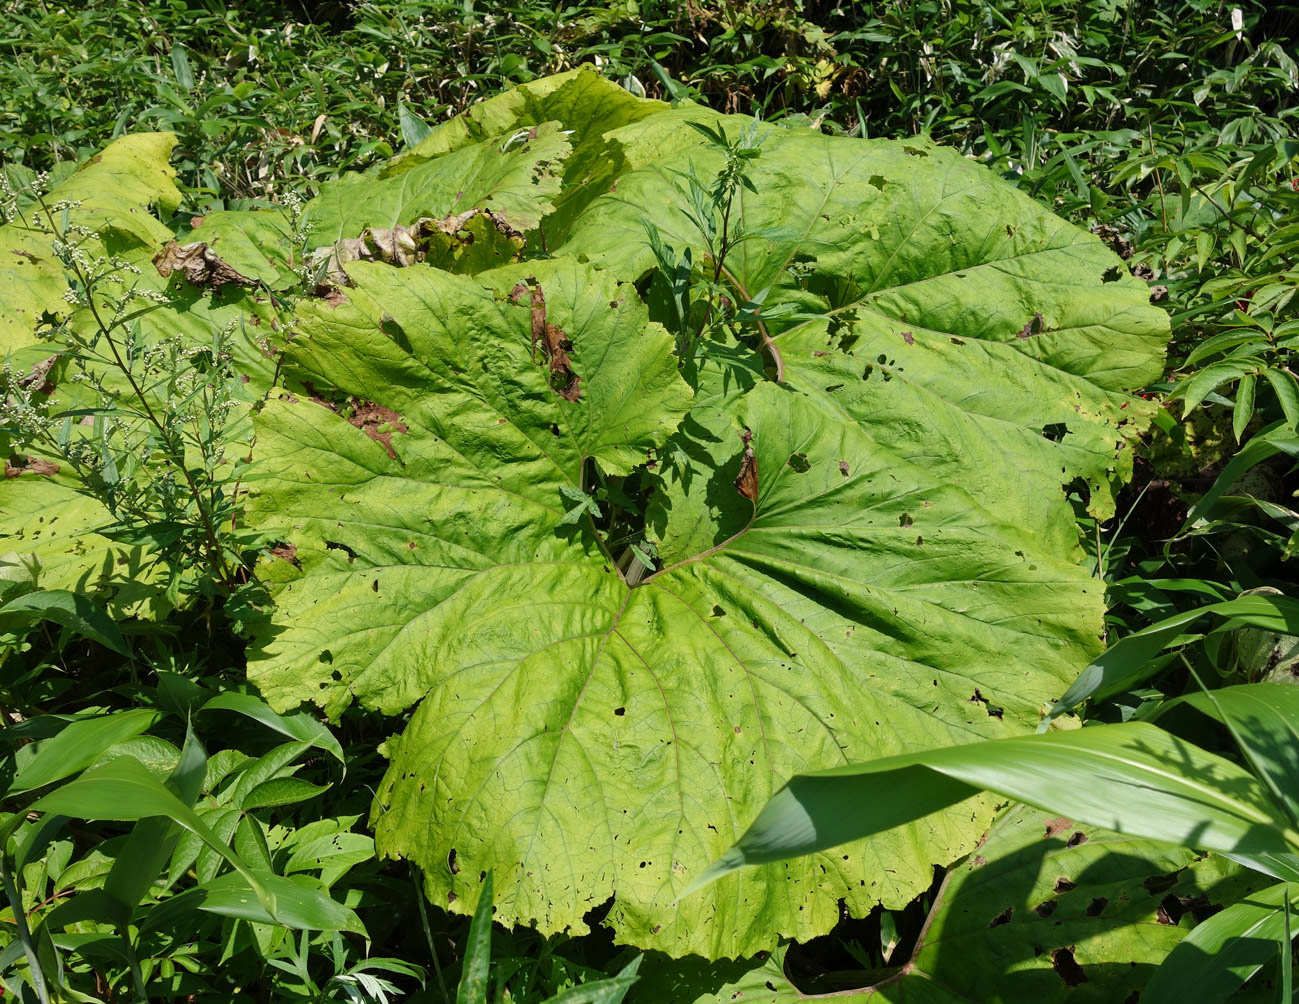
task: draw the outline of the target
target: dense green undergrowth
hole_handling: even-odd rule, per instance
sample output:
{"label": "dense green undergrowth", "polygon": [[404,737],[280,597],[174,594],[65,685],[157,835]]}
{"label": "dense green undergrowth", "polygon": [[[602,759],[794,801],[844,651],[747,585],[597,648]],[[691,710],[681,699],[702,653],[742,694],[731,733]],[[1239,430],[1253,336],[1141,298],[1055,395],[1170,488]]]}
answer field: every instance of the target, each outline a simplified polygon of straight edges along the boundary
{"label": "dense green undergrowth", "polygon": [[[1198,838],[1143,824],[1149,812],[1098,818],[994,779],[872,825],[868,840],[789,845],[813,855],[758,865],[684,896],[793,774],[1052,730],[1157,720],[1244,786],[1274,783],[1257,750],[1275,734],[1219,714],[1242,746],[1168,701],[1196,690],[1290,681],[1297,619],[1288,599],[1297,517],[1286,478],[1299,445],[1295,288],[1292,11],[1063,4],[1030,16],[992,5],[908,5],[880,15],[755,4],[674,21],[645,7],[515,8],[491,17],[415,3],[358,5],[317,26],[217,10],[187,20],[159,7],[145,60],[110,30],[123,10],[27,11],[9,68],[40,101],[18,102],[0,239],[6,466],[0,636],[7,737],[5,985],[34,999],[370,1000],[516,999],[707,1001],[861,989],[882,999],[1133,999],[1193,979],[1196,952],[1240,950],[1236,916],[1268,933],[1221,989],[1273,995],[1290,980],[1285,952],[1286,803],[1248,796],[1281,837]],[[83,76],[56,90],[41,45]],[[148,82],[107,101],[111,65]],[[525,83],[436,124],[470,94]],[[499,924],[489,968],[483,903]],[[597,56],[600,68],[534,77]],[[980,786],[1039,805],[1005,807]]]}

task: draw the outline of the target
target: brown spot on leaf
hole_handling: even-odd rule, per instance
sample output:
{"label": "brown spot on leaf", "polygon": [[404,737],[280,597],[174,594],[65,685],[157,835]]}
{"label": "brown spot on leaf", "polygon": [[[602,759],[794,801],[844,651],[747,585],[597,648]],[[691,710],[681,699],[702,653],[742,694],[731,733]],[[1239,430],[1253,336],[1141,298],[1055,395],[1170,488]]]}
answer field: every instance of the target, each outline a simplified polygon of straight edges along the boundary
{"label": "brown spot on leaf", "polygon": [[751,445],[752,435],[750,428],[745,427],[741,433],[741,437],[744,449],[739,472],[734,483],[738,493],[756,505],[758,494],[758,471],[755,453]]}
{"label": "brown spot on leaf", "polygon": [[53,476],[61,469],[59,464],[45,459],[19,455],[6,461],[4,473],[6,479],[16,478],[24,475]]}
{"label": "brown spot on leaf", "polygon": [[476,242],[474,231],[490,239],[498,265],[517,260],[525,244],[524,235],[510,226],[503,216],[484,208],[474,208],[439,219],[424,216],[409,227],[399,225],[391,228],[366,228],[356,237],[345,238],[313,252],[313,263],[323,263],[326,275],[331,283],[338,285],[352,285],[343,266],[352,261],[380,262],[397,267],[406,267],[427,261],[449,271],[463,271],[459,266],[461,252]]}
{"label": "brown spot on leaf", "polygon": [[151,260],[160,276],[167,278],[179,271],[188,282],[201,288],[218,290],[227,285],[256,286],[258,282],[243,275],[224,261],[204,241],[181,245],[172,240]]}
{"label": "brown spot on leaf", "polygon": [[1077,962],[1074,957],[1072,948],[1063,947],[1052,950],[1051,956],[1054,969],[1064,982],[1066,986],[1072,988],[1088,981],[1083,969]]}
{"label": "brown spot on leaf", "polygon": [[901,332],[901,336],[907,345],[914,345],[915,340],[912,332],[910,330]]}
{"label": "brown spot on leaf", "polygon": [[267,553],[273,557],[278,558],[287,562],[298,568],[301,568],[301,562],[296,557],[296,546],[291,543],[285,542],[279,542],[268,549]]}
{"label": "brown spot on leaf", "polygon": [[1042,333],[1045,329],[1044,317],[1040,312],[1036,312],[1033,316],[1016,335],[1020,339],[1026,339],[1032,336]]}
{"label": "brown spot on leaf", "polygon": [[849,477],[849,466],[846,461],[838,461],[838,467],[841,474],[845,478]]}
{"label": "brown spot on leaf", "polygon": [[1045,822],[1045,832],[1044,837],[1048,838],[1053,837],[1073,827],[1075,822],[1064,817],[1056,817]]}
{"label": "brown spot on leaf", "polygon": [[398,413],[383,406],[371,402],[354,399],[354,408],[348,420],[350,424],[364,432],[368,437],[384,446],[391,460],[398,457],[392,446],[392,433],[404,433],[408,431],[408,426],[401,422]]}
{"label": "brown spot on leaf", "polygon": [[537,348],[539,343],[546,354],[550,371],[550,385],[563,399],[573,402],[579,400],[581,378],[573,372],[568,351],[574,346],[562,329],[548,322],[544,292],[534,278],[530,277],[526,286],[522,283],[516,285],[511,292],[511,299],[518,303],[522,297],[522,288],[528,290],[531,313],[531,343],[533,363],[537,362]]}

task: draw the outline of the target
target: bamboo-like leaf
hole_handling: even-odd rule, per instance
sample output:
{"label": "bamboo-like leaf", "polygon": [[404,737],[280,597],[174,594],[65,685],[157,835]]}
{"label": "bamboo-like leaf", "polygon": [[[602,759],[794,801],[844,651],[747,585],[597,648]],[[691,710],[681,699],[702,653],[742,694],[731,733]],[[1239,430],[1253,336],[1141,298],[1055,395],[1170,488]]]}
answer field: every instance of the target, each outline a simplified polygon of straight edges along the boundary
{"label": "bamboo-like leaf", "polygon": [[1285,911],[1299,907],[1299,885],[1283,882],[1253,894],[1200,922],[1169,955],[1141,994],[1142,1004],[1216,1004],[1227,999],[1261,968],[1277,957],[1279,944],[1286,955],[1290,952]]}
{"label": "bamboo-like leaf", "polygon": [[1252,593],[1234,599],[1181,612],[1124,637],[1089,664],[1051,710],[1038,732],[1044,731],[1050,719],[1067,711],[1088,699],[1102,699],[1127,690],[1153,675],[1159,668],[1154,659],[1166,646],[1202,617],[1211,614],[1229,618],[1228,626],[1249,625],[1288,634],[1299,633],[1299,600],[1278,594]]}
{"label": "bamboo-like leaf", "polygon": [[693,882],[689,892],[745,865],[812,853],[916,819],[985,789],[1070,818],[1132,835],[1218,851],[1289,853],[1299,848],[1299,837],[1258,780],[1234,764],[1145,723],[1125,723],[931,750],[795,777],[766,806],[738,843]]}
{"label": "bamboo-like leaf", "polygon": [[551,998],[546,1004],[620,1004],[637,979],[639,969],[644,956],[638,955],[613,977],[583,984],[566,990]]}
{"label": "bamboo-like leaf", "polygon": [[1249,422],[1254,415],[1255,395],[1257,378],[1253,373],[1242,376],[1238,384],[1236,401],[1233,410],[1233,434],[1235,439],[1239,443]]}
{"label": "bamboo-like leaf", "polygon": [[1299,383],[1294,374],[1289,371],[1269,367],[1262,372],[1272,387],[1281,406],[1287,423],[1291,430],[1299,430]]}
{"label": "bamboo-like leaf", "polygon": [[1206,515],[1221,496],[1229,491],[1246,471],[1270,457],[1283,452],[1293,456],[1299,456],[1299,437],[1294,430],[1286,427],[1285,423],[1274,423],[1253,436],[1236,454],[1223,469],[1210,488],[1188,511],[1182,532],[1192,530]]}
{"label": "bamboo-like leaf", "polygon": [[[1292,825],[1299,826],[1299,687],[1278,683],[1254,683],[1187,695],[1169,703],[1159,710],[1161,715],[1182,704],[1188,704],[1230,726],[1233,735],[1244,747],[1243,751],[1253,767],[1267,782],[1276,799],[1285,810]],[[1294,633],[1299,626],[1298,616],[1285,633]]]}
{"label": "bamboo-like leaf", "polygon": [[153,709],[139,708],[72,722],[51,738],[41,742],[34,757],[18,771],[9,790],[9,795],[35,789],[70,776],[90,765],[105,751],[111,747],[143,733],[161,718],[161,714]]}
{"label": "bamboo-like leaf", "polygon": [[129,756],[121,756],[87,772],[39,799],[30,806],[31,811],[55,812],[75,818],[129,821],[164,815],[186,830],[192,832],[233,867],[247,882],[269,914],[275,915],[275,899],[222,840],[218,839],[196,813],[158,780],[137,760]]}
{"label": "bamboo-like leaf", "polygon": [[456,1004],[487,1004],[488,978],[490,961],[493,902],[493,877],[489,870],[482,883],[477,905],[469,928],[462,966],[462,975],[457,991]]}
{"label": "bamboo-like leaf", "polygon": [[84,593],[53,589],[33,591],[18,597],[0,606],[0,623],[10,619],[20,619],[31,622],[44,620],[56,623],[121,655],[129,654],[119,629],[102,607]]}
{"label": "bamboo-like leaf", "polygon": [[257,721],[279,733],[293,739],[308,743],[329,753],[341,763],[346,763],[342,748],[337,739],[323,723],[306,711],[297,711],[282,715],[272,710],[263,699],[254,695],[227,691],[212,698],[202,705],[201,711],[220,710],[232,711]]}

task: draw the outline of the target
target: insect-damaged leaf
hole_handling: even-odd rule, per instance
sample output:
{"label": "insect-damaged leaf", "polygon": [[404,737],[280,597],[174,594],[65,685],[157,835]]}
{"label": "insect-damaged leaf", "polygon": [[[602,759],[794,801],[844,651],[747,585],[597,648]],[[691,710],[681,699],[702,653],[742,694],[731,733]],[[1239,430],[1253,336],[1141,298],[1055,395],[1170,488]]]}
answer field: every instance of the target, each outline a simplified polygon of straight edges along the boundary
{"label": "insect-damaged leaf", "polygon": [[1104,1004],[1135,999],[1166,957],[1190,934],[1189,926],[1266,881],[1221,857],[1111,832],[1015,803],[999,816],[976,851],[952,866],[932,897],[923,933],[907,958],[896,951],[882,970],[817,974],[799,946],[779,948],[764,960],[698,964],[693,960],[649,970],[642,989],[647,999],[669,1004],[797,1004],[821,994],[838,1004],[894,1004],[1033,1001],[1042,1004]]}
{"label": "insect-damaged leaf", "polygon": [[[773,131],[764,141],[742,209],[749,235],[727,269],[741,303],[768,286],[763,311],[791,304],[808,318],[769,326],[786,366],[776,386],[751,346],[716,343],[679,367],[668,332],[651,322],[635,286],[654,262],[644,253],[646,216],[679,248],[694,241],[657,166],[715,168],[685,120],[709,117],[701,108],[582,119],[575,105],[553,115],[594,159],[608,181],[598,199],[566,170],[557,196],[573,234],[558,256],[457,277],[423,264],[350,263],[345,301],[301,305],[290,361],[295,373],[398,416],[388,450],[310,400],[272,402],[257,419],[260,477],[249,515],[270,537],[292,545],[301,569],[276,561],[277,607],[251,658],[249,674],[277,709],[313,700],[337,715],[352,699],[393,714],[419,703],[393,755],[372,819],[380,852],[418,862],[433,900],[464,910],[483,871],[495,873],[499,920],[576,933],[589,909],[614,897],[608,920],[623,941],[673,952],[735,957],[829,930],[840,913],[906,903],[930,883],[933,863],[956,859],[985,829],[992,803],[979,798],[845,849],[730,875],[695,899],[675,899],[793,773],[917,749],[1025,733],[1099,648],[1103,595],[1084,570],[1062,484],[1084,477],[1097,507],[1122,471],[1123,420],[1140,409],[1120,388],[1157,369],[1165,322],[1124,282],[1100,281],[1115,259],[1092,237],[1065,225],[981,169],[918,140],[903,147]],[[488,140],[437,131],[394,167],[389,182],[428,175]],[[606,539],[614,480],[627,476],[653,488],[630,540]],[[655,543],[655,567],[632,589],[619,572],[629,546]],[[494,107],[514,123],[533,99]],[[1015,335],[1039,311],[1043,330],[1026,340]]]}

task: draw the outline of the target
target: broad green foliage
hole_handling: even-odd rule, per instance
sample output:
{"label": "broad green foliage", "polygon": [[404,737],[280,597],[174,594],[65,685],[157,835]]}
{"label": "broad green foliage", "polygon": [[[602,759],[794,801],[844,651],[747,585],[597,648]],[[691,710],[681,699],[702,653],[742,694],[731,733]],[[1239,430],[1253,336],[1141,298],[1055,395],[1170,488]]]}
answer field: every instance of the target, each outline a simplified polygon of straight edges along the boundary
{"label": "broad green foliage", "polygon": [[0,576],[8,583],[19,583],[21,589],[67,589],[109,599],[109,609],[116,617],[139,613],[155,617],[165,616],[171,605],[150,566],[149,556],[142,546],[117,543],[95,532],[108,520],[100,503],[79,494],[69,479],[62,475],[45,476],[32,472],[8,479],[0,487]]}
{"label": "broad green foliage", "polygon": [[[372,819],[381,851],[419,863],[434,903],[475,902],[480,872],[495,870],[499,921],[581,932],[585,911],[614,896],[610,922],[624,941],[679,953],[739,956],[828,930],[842,898],[853,913],[903,904],[928,884],[931,866],[968,850],[986,825],[988,803],[977,800],[840,853],[733,875],[695,899],[673,902],[791,773],[918,748],[1023,733],[1098,649],[1102,592],[1080,567],[1061,485],[1082,477],[1102,512],[1143,412],[1121,389],[1156,373],[1166,323],[1110,252],[967,162],[926,144],[869,144],[770,130],[738,208],[747,234],[724,278],[739,299],[762,292],[785,372],[768,374],[743,344],[712,342],[682,366],[634,286],[651,267],[642,218],[688,247],[667,171],[719,167],[683,122],[701,109],[629,114],[633,99],[582,74],[518,107],[506,101],[446,140],[425,140],[428,159],[373,186],[344,181],[307,210],[333,221],[342,191],[388,193],[347,226],[413,226],[420,217],[463,207],[445,164],[525,156],[511,140],[540,107],[560,121],[535,128],[592,158],[572,186],[600,171],[623,170],[599,197],[574,195],[570,223],[542,224],[553,258],[533,239],[531,262],[460,277],[423,264],[347,263],[348,285],[300,308],[288,351],[294,385],[258,416],[254,522],[292,557],[248,673],[277,708],[314,700],[336,716],[352,699],[393,714],[422,702],[399,740]],[[565,202],[551,166],[533,179],[539,213]],[[649,570],[628,548],[655,542],[660,557]],[[604,135],[590,102],[612,109]],[[446,188],[405,196],[435,177]]]}
{"label": "broad green foliage", "polygon": [[[87,256],[123,255],[136,248],[146,249],[150,253],[173,235],[150,211],[154,204],[169,212],[180,202],[180,194],[172,180],[175,173],[167,162],[176,138],[167,133],[129,135],[111,144],[65,178],[46,197],[52,207],[68,206],[71,221],[90,230],[90,238],[81,245]],[[30,207],[26,213],[0,228],[0,287],[6,291],[0,303],[0,343],[7,351],[29,344],[44,315],[59,316],[69,313],[64,297],[67,286],[63,267],[52,252],[48,227],[42,229]]]}
{"label": "broad green foliage", "polygon": [[[1162,960],[1187,936],[1187,925],[1214,912],[1215,907],[1260,887],[1265,880],[1243,872],[1224,859],[1079,824],[1069,818],[1018,805],[1001,814],[978,849],[953,867],[937,890],[918,944],[904,957],[897,951],[882,969],[861,974],[854,984],[861,993],[844,993],[835,1000],[894,1004],[1025,1001],[1114,1002],[1145,986]],[[686,967],[663,981],[647,975],[644,999],[671,1004],[724,1004],[737,1000],[760,1004],[793,1004],[806,998],[789,979],[788,956],[800,950],[781,947],[760,963]],[[833,984],[801,985],[807,993],[827,993],[837,989]]]}

